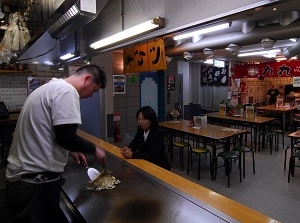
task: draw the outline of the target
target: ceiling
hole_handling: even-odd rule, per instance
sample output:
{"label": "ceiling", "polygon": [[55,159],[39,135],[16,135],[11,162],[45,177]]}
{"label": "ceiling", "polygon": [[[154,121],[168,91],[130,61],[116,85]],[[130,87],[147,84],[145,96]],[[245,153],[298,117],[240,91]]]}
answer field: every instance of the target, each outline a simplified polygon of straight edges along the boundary
{"label": "ceiling", "polygon": [[[276,41],[272,49],[281,49],[288,48],[296,44],[289,39],[292,38],[300,38],[300,5],[298,0],[294,0],[275,5],[275,4],[239,13],[227,18],[223,18],[223,22],[230,22],[232,27],[204,35],[204,38],[195,43],[192,42],[192,38],[187,39],[182,43],[178,45],[172,38],[178,34],[184,33],[187,31],[184,31],[165,36],[167,44],[166,45],[166,54],[170,57],[174,57],[179,60],[184,60],[183,52],[190,52],[192,57],[189,62],[200,62],[210,58],[215,59],[237,61],[248,63],[269,61],[275,59],[262,56],[258,56],[238,57],[237,53],[230,52],[227,48],[229,44],[235,44],[241,47],[240,48],[239,53],[260,50],[264,49],[260,42],[266,38]],[[214,52],[212,56],[204,53],[204,48],[210,48]],[[285,57],[280,51],[276,57]],[[300,54],[300,45],[297,53]]]}
{"label": "ceiling", "polygon": [[[194,43],[189,38],[180,44],[174,41],[173,38],[176,34],[186,32],[186,30],[181,30],[176,33],[172,33],[164,36],[166,49],[166,55],[175,59],[184,61],[183,52],[189,52],[192,57],[189,62],[201,62],[211,57],[215,59],[245,62],[259,62],[273,60],[262,56],[240,57],[230,51],[225,49],[229,44],[235,44],[241,47],[239,52],[263,49],[260,43],[265,38],[273,39],[275,43],[273,47],[279,49],[288,48],[296,44],[288,39],[293,38],[300,38],[300,7],[299,0],[290,0],[288,1],[280,1],[280,4],[274,4],[235,14],[225,18],[222,18],[222,22],[231,22],[231,27],[220,31],[216,31],[209,34],[205,34],[202,39]],[[0,0],[0,5],[10,5],[15,10],[26,9],[25,1],[15,0]],[[37,33],[37,30],[34,30],[38,23],[43,24],[46,16],[36,16],[28,22],[28,27],[32,33]],[[57,57],[58,51],[54,50],[36,60],[40,63],[44,63],[49,57],[49,61],[54,61],[53,58]],[[39,15],[45,10],[44,7],[49,7],[49,4],[40,4],[34,6],[38,13],[35,14]],[[23,58],[30,57],[32,54],[37,55],[41,52],[25,52]],[[210,48],[213,52],[213,56],[206,54],[202,51],[206,48]],[[49,39],[48,46],[55,45],[55,40],[49,36],[45,39]],[[34,60],[25,60],[24,63],[32,63]],[[64,1],[53,1],[56,5]],[[212,21],[209,23],[220,23],[220,21]],[[283,57],[283,54],[279,53],[278,57]],[[194,30],[194,27],[190,27],[189,30]],[[2,39],[0,30],[0,40]],[[46,0],[37,2],[46,2]],[[47,32],[42,34],[47,35]],[[297,54],[300,54],[300,50]],[[39,49],[39,47],[34,48]]]}

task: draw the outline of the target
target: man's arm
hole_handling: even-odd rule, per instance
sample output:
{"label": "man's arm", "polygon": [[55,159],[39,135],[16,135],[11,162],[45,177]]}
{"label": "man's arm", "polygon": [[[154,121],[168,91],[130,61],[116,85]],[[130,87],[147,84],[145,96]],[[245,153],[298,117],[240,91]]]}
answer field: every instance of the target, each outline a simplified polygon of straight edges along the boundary
{"label": "man's arm", "polygon": [[63,147],[65,149],[71,151],[78,152],[91,153],[95,153],[95,149],[96,149],[95,145],[83,139],[76,134],[77,129],[78,125],[76,124],[63,124],[65,125],[60,125],[54,126],[55,131],[56,139],[59,145]]}

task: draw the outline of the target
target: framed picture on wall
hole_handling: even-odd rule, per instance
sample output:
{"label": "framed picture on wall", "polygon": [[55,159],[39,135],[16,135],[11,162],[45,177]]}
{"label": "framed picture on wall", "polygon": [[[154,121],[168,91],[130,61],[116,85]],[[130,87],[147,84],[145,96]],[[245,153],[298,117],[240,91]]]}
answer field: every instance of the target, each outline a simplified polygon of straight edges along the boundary
{"label": "framed picture on wall", "polygon": [[175,76],[167,76],[167,90],[175,90]]}
{"label": "framed picture on wall", "polygon": [[125,94],[126,84],[126,79],[125,75],[113,75],[113,94]]}

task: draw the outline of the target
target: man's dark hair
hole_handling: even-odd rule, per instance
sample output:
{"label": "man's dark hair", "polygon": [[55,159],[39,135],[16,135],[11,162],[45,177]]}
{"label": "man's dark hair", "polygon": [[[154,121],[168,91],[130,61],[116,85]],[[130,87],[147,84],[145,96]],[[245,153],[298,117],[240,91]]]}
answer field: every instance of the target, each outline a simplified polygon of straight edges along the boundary
{"label": "man's dark hair", "polygon": [[98,66],[94,64],[88,64],[90,65],[85,65],[76,70],[75,75],[80,75],[84,73],[88,73],[93,76],[93,82],[99,85],[100,84],[101,84],[101,88],[105,88],[106,86],[107,79],[106,76],[105,71]]}
{"label": "man's dark hair", "polygon": [[152,107],[148,106],[145,106],[141,108],[137,111],[136,116],[137,120],[140,112],[141,112],[144,118],[150,121],[151,123],[151,128],[153,127],[157,127],[158,125],[158,119],[156,113]]}

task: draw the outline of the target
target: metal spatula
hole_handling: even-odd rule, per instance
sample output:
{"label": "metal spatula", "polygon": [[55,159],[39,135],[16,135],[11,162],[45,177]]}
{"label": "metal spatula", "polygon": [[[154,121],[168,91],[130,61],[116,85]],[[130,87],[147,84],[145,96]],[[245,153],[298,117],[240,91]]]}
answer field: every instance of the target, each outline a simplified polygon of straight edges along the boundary
{"label": "metal spatula", "polygon": [[94,180],[98,177],[100,173],[97,169],[93,168],[91,168],[85,164],[82,165],[86,166],[84,167],[88,169],[87,172],[88,175],[90,179],[91,180],[93,181]]}

